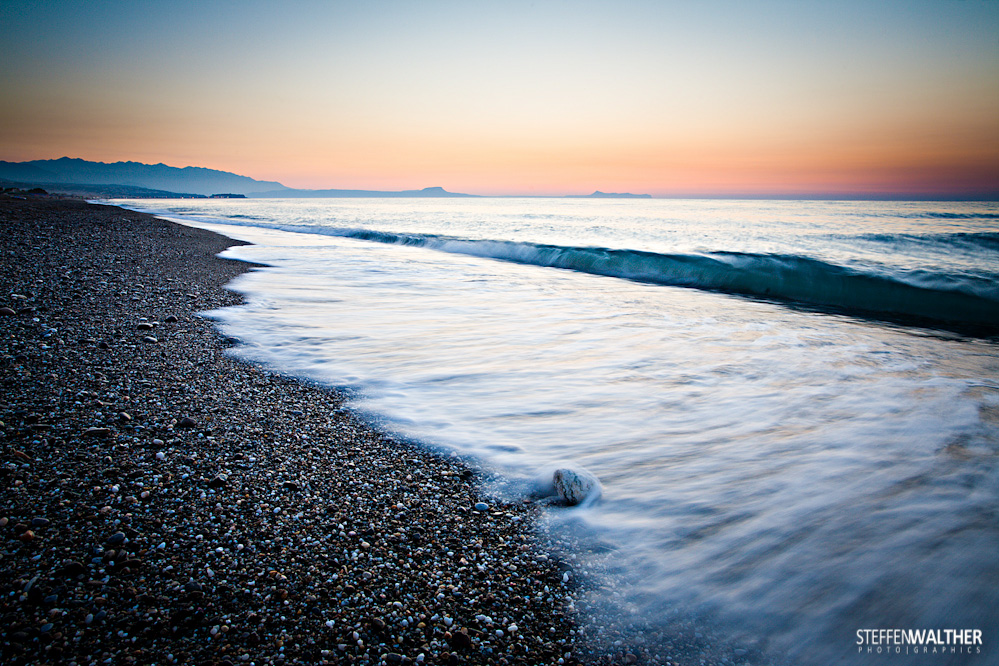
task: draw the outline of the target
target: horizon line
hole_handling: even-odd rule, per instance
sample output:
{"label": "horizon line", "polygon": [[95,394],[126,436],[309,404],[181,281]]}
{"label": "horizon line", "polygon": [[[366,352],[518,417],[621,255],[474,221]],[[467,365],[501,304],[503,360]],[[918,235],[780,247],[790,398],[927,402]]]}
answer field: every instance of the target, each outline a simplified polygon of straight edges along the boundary
{"label": "horizon line", "polygon": [[[707,200],[725,199],[729,200],[873,201],[974,202],[999,202],[999,188],[985,190],[958,192],[950,191],[902,192],[895,190],[852,192],[843,190],[832,192],[775,192],[757,193],[741,191],[706,193],[658,193],[623,191],[605,191],[598,188],[589,193],[535,194],[520,193],[502,194],[481,194],[453,191],[441,186],[387,190],[359,188],[338,188],[334,187],[312,188],[290,187],[277,180],[261,181],[254,177],[212,167],[189,165],[181,167],[172,166],[162,161],[152,164],[135,160],[120,159],[115,162],[108,162],[64,155],[58,158],[40,158],[18,162],[0,160],[8,164],[69,160],[96,163],[107,165],[120,164],[135,164],[145,166],[161,166],[180,170],[191,169],[202,169],[249,179],[261,183],[274,183],[290,191],[301,192],[339,191],[346,192],[371,192],[377,199],[377,193],[395,194],[405,192],[418,192],[430,190],[440,190],[448,194],[479,198],[553,198],[610,199],[619,198]],[[19,184],[53,185],[129,185],[126,183],[80,183],[36,182],[28,183],[23,181]],[[280,196],[261,197],[247,192],[247,198],[285,198]],[[264,190],[269,194],[277,194],[277,190]],[[0,182],[20,183],[0,178]],[[444,197],[424,197],[429,198],[448,198]]]}

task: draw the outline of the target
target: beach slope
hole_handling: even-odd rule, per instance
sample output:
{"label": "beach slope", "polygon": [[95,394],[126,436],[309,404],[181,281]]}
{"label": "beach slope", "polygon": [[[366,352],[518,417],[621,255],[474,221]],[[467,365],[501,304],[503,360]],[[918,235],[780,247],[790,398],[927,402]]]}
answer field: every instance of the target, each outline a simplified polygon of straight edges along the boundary
{"label": "beach slope", "polygon": [[533,530],[537,510],[529,503],[506,504],[479,495],[473,471],[456,458],[435,454],[376,432],[342,409],[343,397],[236,361],[225,354],[226,342],[199,312],[240,303],[223,285],[251,266],[214,257],[234,241],[130,211],[69,200],[0,198],[0,427],[3,459],[0,471],[0,659],[6,664],[71,663],[311,663],[573,663],[568,566],[544,555]]}

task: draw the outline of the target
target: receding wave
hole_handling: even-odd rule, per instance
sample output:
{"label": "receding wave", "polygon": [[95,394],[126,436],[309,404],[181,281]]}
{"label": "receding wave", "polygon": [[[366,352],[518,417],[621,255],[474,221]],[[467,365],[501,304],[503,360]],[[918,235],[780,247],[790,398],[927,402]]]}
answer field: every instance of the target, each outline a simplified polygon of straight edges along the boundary
{"label": "receding wave", "polygon": [[698,254],[666,254],[635,250],[592,247],[573,247],[506,241],[461,239],[430,235],[402,234],[368,230],[331,230],[334,235],[384,243],[422,247],[448,252],[498,259],[517,263],[559,268],[664,285],[680,286],[810,305],[890,319],[916,318],[944,324],[986,327],[991,331],[999,328],[999,289],[992,281],[973,277],[914,270],[901,276],[865,271],[802,256],[729,252]]}
{"label": "receding wave", "polygon": [[995,219],[999,219],[999,213],[991,212],[951,212],[925,211],[924,212],[914,213],[904,217],[939,219],[958,219],[962,220],[971,219],[984,219],[988,220]]}
{"label": "receding wave", "polygon": [[956,247],[971,250],[999,251],[999,232],[962,232],[958,233],[936,234],[921,235],[917,234],[865,234],[854,237],[860,240],[885,244],[930,246],[931,245]]}

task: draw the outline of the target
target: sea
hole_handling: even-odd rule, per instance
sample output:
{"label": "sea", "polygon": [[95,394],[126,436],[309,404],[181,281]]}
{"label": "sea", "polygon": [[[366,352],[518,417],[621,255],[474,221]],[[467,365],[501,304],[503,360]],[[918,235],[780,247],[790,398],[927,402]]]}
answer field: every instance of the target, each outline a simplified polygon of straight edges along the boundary
{"label": "sea", "polygon": [[613,593],[587,607],[636,617],[667,632],[692,630],[723,646],[730,664],[999,664],[999,203],[520,198],[343,198],[325,199],[126,200],[114,202],[251,243],[230,248],[222,256],[261,264],[228,286],[245,297],[245,304],[207,313],[236,344],[233,355],[280,372],[349,391],[352,409],[385,430],[476,462],[494,480],[487,491],[514,497],[544,493],[556,468],[587,472],[599,480],[600,494],[577,507],[549,507],[546,519],[600,546],[587,550],[614,580]]}

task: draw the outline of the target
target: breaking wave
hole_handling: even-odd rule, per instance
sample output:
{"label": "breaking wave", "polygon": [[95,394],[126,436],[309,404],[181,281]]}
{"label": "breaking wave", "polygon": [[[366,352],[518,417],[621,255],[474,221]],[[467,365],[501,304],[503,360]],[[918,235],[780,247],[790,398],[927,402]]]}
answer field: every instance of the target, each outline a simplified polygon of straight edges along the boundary
{"label": "breaking wave", "polygon": [[[861,268],[838,265],[803,256],[730,252],[715,252],[700,254],[668,254],[637,250],[593,247],[572,247],[511,241],[473,240],[421,234],[402,234],[360,229],[327,229],[328,234],[382,243],[413,246],[532,265],[565,269],[650,283],[694,288],[859,313],[877,318],[900,319],[916,318],[940,324],[967,325],[999,330],[999,289],[993,281],[983,277],[910,270],[900,275],[877,272],[877,267]],[[996,240],[993,234],[979,234],[977,240],[990,244]]]}

